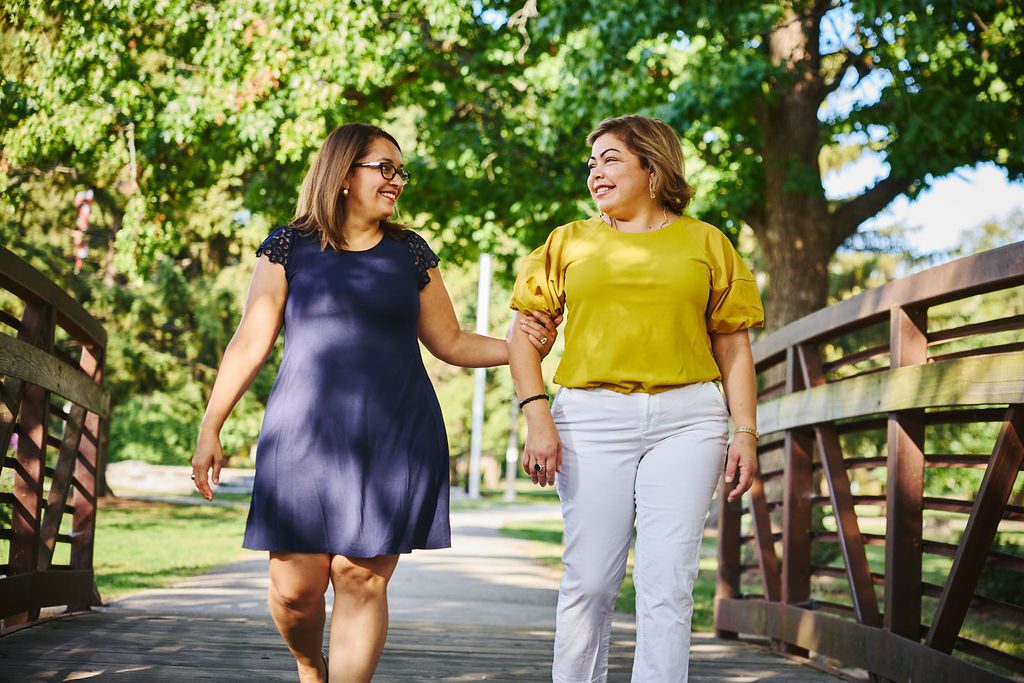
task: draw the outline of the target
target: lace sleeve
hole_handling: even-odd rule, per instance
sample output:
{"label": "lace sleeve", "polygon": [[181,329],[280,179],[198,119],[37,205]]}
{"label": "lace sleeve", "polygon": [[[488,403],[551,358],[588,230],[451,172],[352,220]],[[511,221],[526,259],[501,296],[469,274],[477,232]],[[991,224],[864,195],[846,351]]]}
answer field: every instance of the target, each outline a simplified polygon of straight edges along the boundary
{"label": "lace sleeve", "polygon": [[419,289],[423,289],[430,281],[428,270],[437,266],[440,260],[438,257],[431,249],[423,238],[414,232],[407,230],[402,234],[409,248],[414,260],[417,274],[417,284]]}
{"label": "lace sleeve", "polygon": [[283,265],[287,265],[288,258],[295,234],[295,229],[290,227],[278,227],[266,238],[255,252],[257,257],[266,255],[271,262]]}

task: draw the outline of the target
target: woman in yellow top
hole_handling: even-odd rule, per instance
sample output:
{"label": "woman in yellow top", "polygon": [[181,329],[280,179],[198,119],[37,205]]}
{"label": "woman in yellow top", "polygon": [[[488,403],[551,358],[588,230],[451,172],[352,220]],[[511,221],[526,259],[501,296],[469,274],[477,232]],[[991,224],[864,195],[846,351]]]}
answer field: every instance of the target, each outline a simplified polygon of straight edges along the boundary
{"label": "woman in yellow top", "polygon": [[[725,460],[726,482],[740,479],[728,496],[733,501],[746,491],[756,470],[755,375],[747,328],[763,325],[763,311],[754,279],[724,234],[711,225],[681,215],[693,194],[684,177],[682,150],[675,132],[663,122],[639,115],[605,120],[587,138],[592,147],[588,188],[602,215],[561,226],[521,265],[511,306],[522,314],[529,312],[566,313],[565,350],[554,381],[562,386],[549,410],[540,368],[541,358],[524,330],[516,331],[510,351],[510,366],[529,429],[522,464],[535,483],[557,485],[565,523],[565,572],[558,599],[553,670],[554,683],[605,682],[614,598],[624,575],[634,524],[637,530],[634,576],[637,600],[637,642],[632,681],[646,683],[687,680],[693,584],[697,575],[702,529]],[[726,449],[728,415],[735,421],[735,438]]]}

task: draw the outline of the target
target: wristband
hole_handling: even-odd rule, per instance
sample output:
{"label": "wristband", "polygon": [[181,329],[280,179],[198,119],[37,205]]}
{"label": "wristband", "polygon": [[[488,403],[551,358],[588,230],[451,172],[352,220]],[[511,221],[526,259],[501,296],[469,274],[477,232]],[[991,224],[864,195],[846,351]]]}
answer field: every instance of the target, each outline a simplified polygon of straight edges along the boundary
{"label": "wristband", "polygon": [[547,394],[539,394],[527,398],[523,400],[519,404],[519,408],[521,409],[527,404],[531,402],[536,400],[543,399],[547,400],[548,398]]}
{"label": "wristband", "polygon": [[756,441],[759,441],[759,433],[757,429],[753,427],[739,426],[734,429],[735,433],[745,432],[753,435]]}

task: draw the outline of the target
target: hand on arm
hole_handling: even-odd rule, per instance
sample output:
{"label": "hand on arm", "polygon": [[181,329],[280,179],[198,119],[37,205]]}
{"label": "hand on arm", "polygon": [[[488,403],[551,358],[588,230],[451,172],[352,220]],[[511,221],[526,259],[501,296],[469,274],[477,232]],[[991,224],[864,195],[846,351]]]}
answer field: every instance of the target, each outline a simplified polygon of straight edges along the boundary
{"label": "hand on arm", "polygon": [[241,320],[224,353],[200,429],[192,465],[196,487],[207,501],[214,496],[210,483],[212,470],[212,484],[218,484],[223,457],[220,441],[220,431],[230,412],[249,386],[272,349],[281,327],[287,291],[287,281],[283,266],[271,263],[265,256],[257,259]]}
{"label": "hand on arm", "polygon": [[[739,426],[756,428],[756,378],[748,331],[744,329],[727,334],[711,333],[712,351],[721,372],[727,402],[734,424]],[[725,474],[725,483],[732,483],[738,474],[738,482],[728,495],[728,501],[733,502],[750,488],[753,477],[758,471],[757,450],[757,440],[753,433],[745,432],[736,432],[728,450]]]}
{"label": "hand on arm", "polygon": [[[543,486],[554,484],[555,476],[561,465],[562,447],[547,400],[535,400],[525,405],[522,409],[527,421],[527,436],[521,463],[524,470],[535,484]],[[519,400],[546,393],[541,370],[541,356],[531,342],[530,335],[520,324],[524,314],[517,313],[512,325],[509,346],[510,368]],[[538,465],[542,468],[539,472]]]}
{"label": "hand on arm", "polygon": [[[418,335],[432,355],[449,364],[464,367],[490,367],[507,364],[509,360],[509,346],[507,341],[470,332],[461,329],[449,295],[444,285],[439,269],[433,268],[428,271],[430,281],[420,292],[420,314],[418,324]],[[545,315],[546,320],[528,322],[530,341],[545,357],[550,350],[557,335],[557,324]]]}

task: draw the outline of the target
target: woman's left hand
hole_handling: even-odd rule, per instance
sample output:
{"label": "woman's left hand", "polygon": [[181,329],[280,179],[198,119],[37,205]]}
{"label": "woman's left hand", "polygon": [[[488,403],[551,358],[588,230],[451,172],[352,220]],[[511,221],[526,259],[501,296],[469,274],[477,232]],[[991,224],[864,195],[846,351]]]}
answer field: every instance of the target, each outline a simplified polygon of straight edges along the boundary
{"label": "woman's left hand", "polygon": [[561,313],[554,318],[542,311],[522,312],[519,317],[520,327],[527,335],[533,345],[539,352],[542,360],[549,354],[557,337],[557,328],[563,320]]}
{"label": "woman's left hand", "polygon": [[733,441],[729,444],[725,473],[725,481],[727,485],[735,480],[738,472],[738,481],[736,485],[729,493],[727,499],[730,503],[736,501],[751,487],[754,475],[758,472],[759,467],[756,453],[757,441],[753,435],[745,432],[739,432],[734,435]]}

